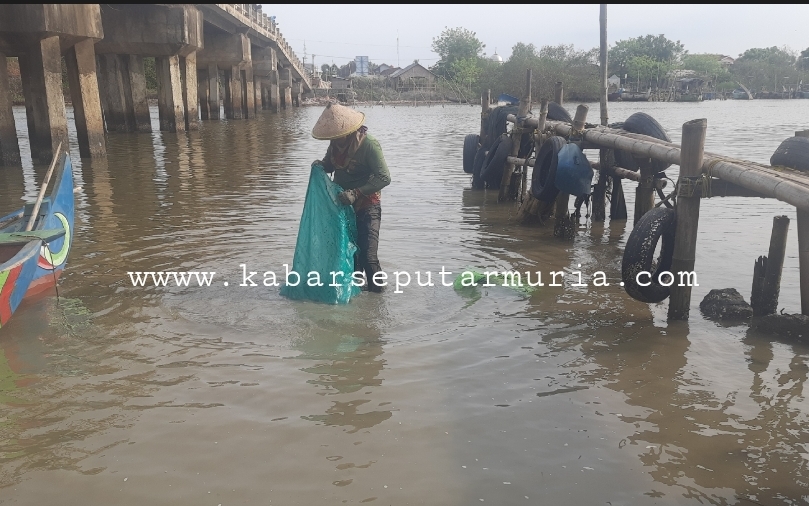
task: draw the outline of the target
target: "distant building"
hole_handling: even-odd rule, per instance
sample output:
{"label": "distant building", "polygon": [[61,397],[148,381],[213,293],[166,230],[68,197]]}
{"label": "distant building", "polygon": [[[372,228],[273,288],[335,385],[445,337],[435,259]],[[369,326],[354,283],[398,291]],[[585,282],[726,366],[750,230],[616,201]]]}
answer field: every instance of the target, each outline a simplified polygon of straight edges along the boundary
{"label": "distant building", "polygon": [[352,87],[351,79],[339,77],[332,77],[331,82],[331,89],[336,90],[344,90],[351,89]]}
{"label": "distant building", "polygon": [[380,75],[388,77],[395,72],[402,69],[398,68],[400,67],[396,67],[386,66],[389,67],[384,70],[380,70]]}
{"label": "distant building", "polygon": [[389,79],[392,87],[398,90],[422,90],[435,89],[437,76],[416,61],[407,67],[398,70],[390,74]]}
{"label": "distant building", "polygon": [[609,89],[613,89],[617,91],[620,87],[621,83],[621,78],[614,74],[608,78],[607,81],[608,87]]}
{"label": "distant building", "polygon": [[378,72],[379,74],[383,74],[386,70],[393,68],[393,67],[384,63],[378,66]]}
{"label": "distant building", "polygon": [[495,48],[495,53],[491,55],[489,59],[494,62],[501,64],[503,63],[503,61],[502,57],[498,54],[496,49]]}

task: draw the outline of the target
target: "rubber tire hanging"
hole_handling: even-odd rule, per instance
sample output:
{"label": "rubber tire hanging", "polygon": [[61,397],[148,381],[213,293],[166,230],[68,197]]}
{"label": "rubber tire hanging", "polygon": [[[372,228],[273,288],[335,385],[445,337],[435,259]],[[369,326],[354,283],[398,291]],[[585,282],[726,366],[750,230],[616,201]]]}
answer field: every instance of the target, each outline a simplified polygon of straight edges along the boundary
{"label": "rubber tire hanging", "polygon": [[[676,210],[662,207],[652,209],[642,216],[633,229],[627,241],[622,261],[622,279],[626,292],[633,298],[642,302],[651,303],[661,302],[670,296],[670,287],[660,284],[658,276],[664,272],[670,271],[673,257],[676,222]],[[651,273],[651,279],[640,279],[651,284],[643,286],[638,283],[637,276],[641,272]],[[658,241],[662,241],[661,252],[655,263],[654,254]]]}
{"label": "rubber tire hanging", "polygon": [[465,173],[469,174],[473,173],[475,156],[479,145],[479,134],[470,134],[465,137],[463,147],[462,157],[463,169]]}
{"label": "rubber tire hanging", "polygon": [[558,161],[558,153],[567,142],[564,138],[557,136],[553,136],[546,140],[542,145],[536,156],[534,168],[532,175],[531,190],[532,195],[537,199],[546,202],[551,202],[555,199],[559,192],[555,184],[556,173]]}

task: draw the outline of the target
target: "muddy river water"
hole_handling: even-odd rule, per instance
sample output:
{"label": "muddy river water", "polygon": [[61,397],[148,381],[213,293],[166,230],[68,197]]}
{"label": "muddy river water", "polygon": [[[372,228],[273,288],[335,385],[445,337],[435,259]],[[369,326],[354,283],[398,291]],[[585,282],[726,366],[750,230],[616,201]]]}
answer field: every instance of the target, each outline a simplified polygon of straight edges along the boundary
{"label": "muddy river water", "polygon": [[[459,271],[467,267],[506,270],[607,272],[610,287],[543,287],[528,296],[499,286],[462,294],[440,285],[362,295],[341,307],[285,300],[274,287],[240,287],[243,263],[251,271],[278,271],[292,260],[311,160],[322,157],[327,145],[309,136],[321,108],[299,108],[246,121],[204,122],[198,133],[110,134],[106,161],[76,161],[76,237],[58,293],[23,306],[0,332],[0,504],[129,505],[498,504],[806,504],[809,500],[809,407],[805,392],[809,347],[712,322],[699,315],[698,303],[711,288],[735,287],[749,300],[754,259],[767,252],[773,215],[795,216],[794,208],[771,199],[713,198],[702,203],[691,320],[668,324],[665,303],[649,305],[630,299],[619,286],[621,253],[632,226],[633,183],[623,182],[631,220],[580,224],[574,242],[553,239],[551,226],[515,226],[513,204],[497,204],[497,194],[471,190],[460,161],[463,136],[479,128],[479,106],[365,107],[368,129],[381,143],[394,182],[383,191],[380,257],[384,271]],[[609,105],[613,122],[641,109],[653,115],[678,143],[683,121],[708,118],[707,150],[766,163],[781,140],[808,126],[809,100]],[[0,215],[33,199],[47,167],[0,170]],[[211,287],[132,287],[127,271],[216,271]],[[779,308],[799,313],[797,239],[792,221]]]}

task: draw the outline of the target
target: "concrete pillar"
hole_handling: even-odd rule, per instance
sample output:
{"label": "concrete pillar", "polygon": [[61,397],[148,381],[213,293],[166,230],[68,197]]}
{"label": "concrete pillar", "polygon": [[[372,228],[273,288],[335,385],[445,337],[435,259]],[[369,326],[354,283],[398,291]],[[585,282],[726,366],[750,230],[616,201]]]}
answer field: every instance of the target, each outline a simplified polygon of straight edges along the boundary
{"label": "concrete pillar", "polygon": [[246,91],[247,91],[246,99],[247,110],[245,116],[255,117],[256,111],[256,101],[255,78],[253,70],[252,63],[248,62],[245,67],[244,74]]}
{"label": "concrete pillar", "polygon": [[86,39],[77,43],[66,52],[65,58],[71,95],[80,154],[81,158],[94,158],[106,156],[106,148],[104,132],[104,125],[101,107],[96,68],[96,62],[93,39]]}
{"label": "concrete pillar", "polygon": [[124,90],[127,96],[126,103],[128,108],[131,106],[131,111],[127,110],[127,116],[132,116],[135,129],[140,132],[152,132],[151,119],[147,97],[147,88],[144,67],[144,61],[142,56],[138,55],[129,55],[124,57],[127,61],[127,68],[129,89]]}
{"label": "concrete pillar", "polygon": [[225,118],[229,119],[233,119],[233,115],[232,80],[231,76],[232,68],[227,66],[223,71],[222,79],[223,99],[223,106]]}
{"label": "concrete pillar", "polygon": [[276,113],[280,112],[280,91],[278,81],[278,71],[273,71],[272,76],[271,82],[268,86],[269,90],[269,94],[270,110]]}
{"label": "concrete pillar", "polygon": [[32,71],[29,64],[32,60],[26,55],[20,55],[18,58],[21,76],[22,89],[25,105],[27,126],[28,128],[28,132],[34,132],[36,129],[34,117],[33,106],[34,101],[31,87],[26,85],[32,77]]}
{"label": "concrete pillar", "polygon": [[128,74],[120,56],[116,54],[104,54],[98,56],[98,82],[104,119],[108,132],[129,132],[135,130],[134,114],[126,114],[133,111],[127,105],[127,97],[130,88]]}
{"label": "concrete pillar", "polygon": [[269,89],[266,82],[263,80],[259,80],[259,86],[261,102],[262,110],[269,110],[269,97],[268,95]]}
{"label": "concrete pillar", "polygon": [[302,91],[302,82],[296,82],[293,87],[294,103],[295,107],[300,107],[301,103]]}
{"label": "concrete pillar", "polygon": [[210,64],[208,67],[208,94],[210,119],[215,120],[220,119],[220,97],[219,74],[219,70],[216,64]]}
{"label": "concrete pillar", "polygon": [[207,69],[201,69],[197,71],[197,82],[203,85],[198,86],[198,106],[200,113],[201,120],[209,120],[209,90]]}
{"label": "concrete pillar", "polygon": [[293,82],[291,66],[281,69],[282,102],[282,107],[286,108],[292,105],[292,87]]}
{"label": "concrete pillar", "polygon": [[11,95],[8,76],[7,56],[3,53],[0,53],[0,165],[18,165],[21,161],[17,134],[13,115]]}
{"label": "concrete pillar", "polygon": [[232,119],[241,119],[244,117],[243,104],[242,81],[241,70],[239,66],[230,66],[230,90],[231,114]]}
{"label": "concrete pillar", "polygon": [[158,84],[158,103],[160,127],[161,131],[175,132],[184,131],[185,127],[183,98],[181,81],[179,56],[173,56],[159,57],[155,58]]}
{"label": "concrete pillar", "polygon": [[24,89],[28,88],[28,96],[31,100],[34,130],[29,132],[32,158],[48,162],[53,158],[57,145],[61,143],[63,150],[69,150],[65,108],[62,84],[60,41],[58,35],[42,39],[31,45],[25,58],[29,61],[25,66],[28,73],[22,80]]}
{"label": "concrete pillar", "polygon": [[182,84],[182,93],[185,112],[185,120],[186,130],[197,130],[199,127],[199,116],[197,106],[198,85],[197,78],[197,63],[196,52],[192,52],[184,57],[180,57]]}

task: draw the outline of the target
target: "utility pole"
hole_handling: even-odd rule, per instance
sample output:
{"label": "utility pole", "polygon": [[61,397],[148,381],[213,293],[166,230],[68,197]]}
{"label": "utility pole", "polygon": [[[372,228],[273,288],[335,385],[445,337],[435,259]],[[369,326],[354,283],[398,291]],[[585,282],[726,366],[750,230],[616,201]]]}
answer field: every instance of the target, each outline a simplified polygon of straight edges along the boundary
{"label": "utility pole", "polygon": [[400,67],[399,46],[399,39],[398,28],[397,30],[397,67]]}

